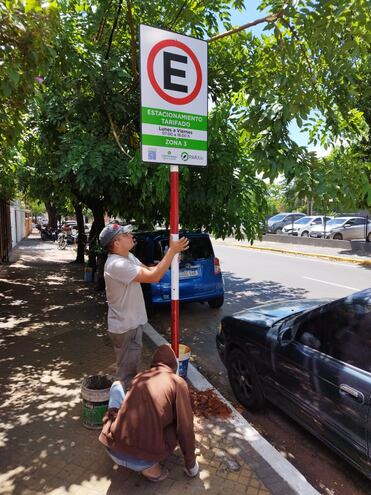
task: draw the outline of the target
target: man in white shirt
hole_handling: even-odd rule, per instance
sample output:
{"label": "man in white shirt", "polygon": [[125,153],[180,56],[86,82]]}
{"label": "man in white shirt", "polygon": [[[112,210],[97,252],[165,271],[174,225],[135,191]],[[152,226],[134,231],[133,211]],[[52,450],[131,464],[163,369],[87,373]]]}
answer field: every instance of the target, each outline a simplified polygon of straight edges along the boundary
{"label": "man in white shirt", "polygon": [[161,261],[154,267],[148,267],[142,264],[130,251],[134,245],[131,225],[122,226],[114,222],[104,228],[99,237],[101,245],[107,249],[109,254],[104,269],[104,274],[108,307],[108,332],[114,347],[116,358],[117,368],[116,375],[123,382],[125,389],[129,388],[132,378],[136,375],[141,355],[143,325],[148,321],[141,287],[140,283],[149,283],[158,282],[164,275],[170,266],[175,255],[188,248],[188,240],[184,237],[176,241],[171,241],[169,249]]}

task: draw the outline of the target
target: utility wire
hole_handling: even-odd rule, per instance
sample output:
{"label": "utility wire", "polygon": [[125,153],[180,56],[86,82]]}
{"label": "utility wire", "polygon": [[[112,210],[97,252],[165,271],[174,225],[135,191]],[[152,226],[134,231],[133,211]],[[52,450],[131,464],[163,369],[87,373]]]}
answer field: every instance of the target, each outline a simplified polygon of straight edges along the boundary
{"label": "utility wire", "polygon": [[183,4],[178,11],[170,25],[169,28],[171,30],[177,21],[185,7],[187,6],[188,0],[185,0]]}

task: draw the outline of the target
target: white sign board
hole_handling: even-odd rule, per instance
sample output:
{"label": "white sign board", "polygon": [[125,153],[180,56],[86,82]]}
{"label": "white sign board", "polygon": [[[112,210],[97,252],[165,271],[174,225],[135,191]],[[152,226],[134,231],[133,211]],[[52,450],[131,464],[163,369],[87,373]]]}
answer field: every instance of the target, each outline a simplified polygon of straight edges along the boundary
{"label": "white sign board", "polygon": [[207,42],[141,24],[140,31],[141,104],[142,154],[142,160],[146,162],[164,163],[180,165],[207,166]]}

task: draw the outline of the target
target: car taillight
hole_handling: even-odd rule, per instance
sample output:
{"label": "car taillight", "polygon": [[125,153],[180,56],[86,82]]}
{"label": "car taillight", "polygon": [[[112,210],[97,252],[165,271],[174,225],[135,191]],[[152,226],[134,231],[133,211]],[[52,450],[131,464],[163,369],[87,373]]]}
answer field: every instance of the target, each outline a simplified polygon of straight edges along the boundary
{"label": "car taillight", "polygon": [[218,258],[214,258],[214,275],[217,275],[221,273],[220,264],[220,263]]}

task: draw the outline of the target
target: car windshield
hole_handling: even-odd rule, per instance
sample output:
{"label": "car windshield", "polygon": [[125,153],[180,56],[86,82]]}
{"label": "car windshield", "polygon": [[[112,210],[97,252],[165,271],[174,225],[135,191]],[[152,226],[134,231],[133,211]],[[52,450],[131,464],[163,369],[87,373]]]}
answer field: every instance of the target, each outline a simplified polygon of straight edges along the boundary
{"label": "car windshield", "polygon": [[[214,255],[211,243],[209,237],[190,237],[189,240],[189,249],[181,253],[181,261],[185,262],[193,260],[202,259],[212,258]],[[166,252],[168,248],[169,241],[167,239],[159,242],[155,248],[155,250],[157,253],[156,259],[161,259]],[[162,247],[159,249],[160,245]],[[158,256],[161,255],[161,257]]]}
{"label": "car windshield", "polygon": [[308,216],[304,216],[306,217],[303,217],[299,219],[294,222],[296,226],[297,223],[298,224],[305,224],[309,222],[314,218],[309,216]]}
{"label": "car windshield", "polygon": [[346,219],[348,218],[335,218],[327,222],[327,226],[330,226],[341,225],[348,220]]}
{"label": "car windshield", "polygon": [[274,216],[269,219],[269,221],[274,222],[282,220],[287,216],[283,214],[278,214]]}
{"label": "car windshield", "polygon": [[[149,265],[160,262],[167,251],[169,243],[168,239],[157,240],[153,241],[147,238],[141,238],[139,235],[136,239],[135,245],[132,251],[135,256],[144,264]],[[184,262],[200,259],[205,259],[212,258],[214,255],[212,245],[210,239],[206,237],[189,237],[189,249],[181,254],[181,261]],[[153,243],[153,252],[152,249],[152,241]]]}

